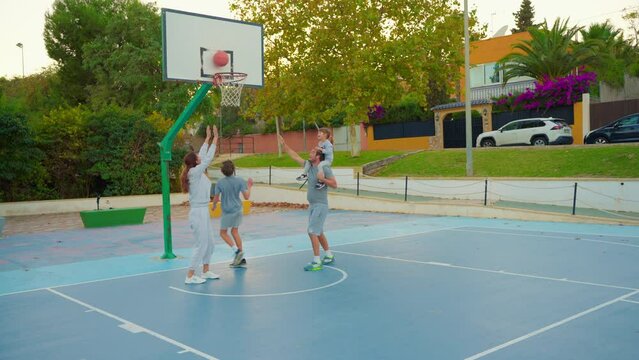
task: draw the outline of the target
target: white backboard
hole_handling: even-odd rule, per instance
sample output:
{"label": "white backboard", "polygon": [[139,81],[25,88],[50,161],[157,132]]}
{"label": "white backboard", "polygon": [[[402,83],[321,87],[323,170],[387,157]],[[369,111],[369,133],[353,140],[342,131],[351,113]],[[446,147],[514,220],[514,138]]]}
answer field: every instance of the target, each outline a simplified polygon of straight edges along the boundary
{"label": "white backboard", "polygon": [[[218,72],[242,72],[248,75],[245,81],[245,86],[252,87],[262,87],[264,75],[263,58],[263,25],[163,8],[162,13],[163,59],[163,79],[188,82],[211,82],[214,74]],[[230,55],[228,65],[221,67],[214,66],[213,55],[220,49]]]}

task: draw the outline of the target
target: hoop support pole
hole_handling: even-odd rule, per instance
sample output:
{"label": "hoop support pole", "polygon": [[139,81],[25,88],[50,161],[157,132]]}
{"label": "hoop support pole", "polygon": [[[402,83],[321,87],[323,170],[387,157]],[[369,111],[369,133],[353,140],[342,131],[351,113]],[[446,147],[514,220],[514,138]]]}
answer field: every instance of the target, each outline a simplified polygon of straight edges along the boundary
{"label": "hoop support pole", "polygon": [[170,200],[170,189],[169,166],[172,156],[172,148],[174,140],[179,131],[185,124],[197,107],[205,97],[212,85],[208,83],[204,83],[200,87],[189,103],[175,122],[171,127],[163,139],[158,145],[160,147],[161,169],[162,191],[163,220],[164,232],[164,254],[160,257],[163,259],[172,259],[176,257],[172,249],[171,209]]}

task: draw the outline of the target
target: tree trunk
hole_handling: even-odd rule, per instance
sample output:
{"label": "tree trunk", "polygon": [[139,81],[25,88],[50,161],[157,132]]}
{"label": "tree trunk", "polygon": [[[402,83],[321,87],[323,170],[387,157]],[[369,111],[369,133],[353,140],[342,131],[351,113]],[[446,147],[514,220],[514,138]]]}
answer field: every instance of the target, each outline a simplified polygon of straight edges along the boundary
{"label": "tree trunk", "polygon": [[[280,118],[279,116],[275,118],[276,128],[276,132],[277,136],[280,136]],[[279,141],[280,140],[276,139],[278,148],[278,157],[281,157],[282,155],[282,146]]]}
{"label": "tree trunk", "polygon": [[349,127],[349,140],[351,148],[351,156],[356,157],[360,156],[361,146],[360,141],[358,141],[357,137],[357,133],[359,129],[359,124],[350,124]]}

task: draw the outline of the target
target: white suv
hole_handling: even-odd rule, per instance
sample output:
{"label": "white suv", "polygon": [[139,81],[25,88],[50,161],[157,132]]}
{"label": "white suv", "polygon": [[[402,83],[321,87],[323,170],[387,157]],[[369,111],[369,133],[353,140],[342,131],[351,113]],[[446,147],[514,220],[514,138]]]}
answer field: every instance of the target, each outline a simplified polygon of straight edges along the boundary
{"label": "white suv", "polygon": [[562,119],[554,118],[529,118],[510,122],[495,131],[485,132],[479,135],[476,141],[476,146],[486,147],[514,145],[529,145],[542,146],[550,144],[573,144],[572,128]]}

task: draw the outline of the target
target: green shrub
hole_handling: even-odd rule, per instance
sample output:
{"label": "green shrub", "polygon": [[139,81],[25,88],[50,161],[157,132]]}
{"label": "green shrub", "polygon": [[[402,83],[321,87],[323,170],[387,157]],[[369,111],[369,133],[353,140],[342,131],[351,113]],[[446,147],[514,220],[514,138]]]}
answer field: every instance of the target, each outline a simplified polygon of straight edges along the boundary
{"label": "green shrub", "polygon": [[0,160],[0,201],[20,201],[38,199],[48,199],[53,197],[52,193],[46,186],[47,173],[41,163],[43,156],[42,151],[36,147],[32,131],[27,125],[26,115],[5,107],[0,107]]}
{"label": "green shrub", "polygon": [[[420,121],[426,121],[434,117],[433,113],[422,108],[419,98],[416,94],[408,94],[402,98],[398,104],[384,108],[379,105],[369,108],[373,112],[369,112],[369,124],[381,124],[400,123]],[[371,116],[372,113],[376,116]]]}
{"label": "green shrub", "polygon": [[[91,194],[101,193],[107,196],[148,194],[161,193],[160,161],[157,143],[162,140],[163,135],[137,111],[111,106],[90,115],[87,124],[87,142],[86,159],[90,165],[87,172],[91,177]],[[175,167],[181,158],[177,153],[172,163]]]}

